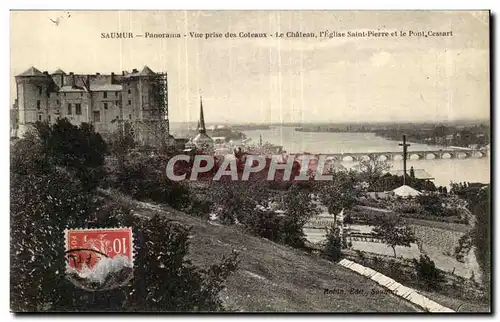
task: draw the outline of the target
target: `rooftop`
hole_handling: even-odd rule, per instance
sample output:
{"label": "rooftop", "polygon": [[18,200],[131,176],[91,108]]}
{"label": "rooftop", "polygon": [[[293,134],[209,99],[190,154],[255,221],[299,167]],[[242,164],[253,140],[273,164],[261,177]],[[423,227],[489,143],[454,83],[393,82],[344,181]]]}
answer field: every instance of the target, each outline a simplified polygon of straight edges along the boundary
{"label": "rooftop", "polygon": [[[434,178],[426,170],[422,169],[414,169],[415,178],[423,180],[433,180]],[[390,172],[392,175],[403,176],[403,170],[395,170],[397,171],[392,171]],[[407,170],[407,175],[410,175],[410,170]]]}
{"label": "rooftop", "polygon": [[33,66],[31,67],[22,73],[16,76],[23,76],[21,77],[28,76],[47,76],[39,70]]}

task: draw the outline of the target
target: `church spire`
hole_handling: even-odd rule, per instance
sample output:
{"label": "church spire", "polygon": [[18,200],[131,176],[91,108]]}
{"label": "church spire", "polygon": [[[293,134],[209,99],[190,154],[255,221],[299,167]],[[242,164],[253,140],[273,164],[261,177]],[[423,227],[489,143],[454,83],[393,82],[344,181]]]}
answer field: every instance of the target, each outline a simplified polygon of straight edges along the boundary
{"label": "church spire", "polygon": [[205,125],[203,109],[202,98],[200,95],[200,112],[199,127],[198,132],[201,133],[206,133],[206,129]]}

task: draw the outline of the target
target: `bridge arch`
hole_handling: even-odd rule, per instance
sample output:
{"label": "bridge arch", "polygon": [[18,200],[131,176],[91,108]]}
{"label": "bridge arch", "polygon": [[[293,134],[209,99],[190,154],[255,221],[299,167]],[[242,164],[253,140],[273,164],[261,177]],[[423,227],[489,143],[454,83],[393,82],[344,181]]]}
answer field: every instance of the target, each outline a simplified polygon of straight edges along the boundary
{"label": "bridge arch", "polygon": [[370,161],[372,160],[372,156],[368,155],[363,155],[358,157],[358,161]]}
{"label": "bridge arch", "polygon": [[481,158],[485,156],[485,153],[481,151],[475,151],[471,153],[471,156],[477,158]]}
{"label": "bridge arch", "polygon": [[452,153],[448,152],[443,152],[441,155],[441,159],[452,159],[453,155],[452,157]]}
{"label": "bridge arch", "polygon": [[351,155],[344,155],[346,156],[341,156],[341,161],[346,162],[352,162],[356,161],[355,157]]}
{"label": "bridge arch", "polygon": [[430,152],[425,154],[425,158],[423,159],[428,160],[432,160],[437,159],[437,155],[434,153]]}

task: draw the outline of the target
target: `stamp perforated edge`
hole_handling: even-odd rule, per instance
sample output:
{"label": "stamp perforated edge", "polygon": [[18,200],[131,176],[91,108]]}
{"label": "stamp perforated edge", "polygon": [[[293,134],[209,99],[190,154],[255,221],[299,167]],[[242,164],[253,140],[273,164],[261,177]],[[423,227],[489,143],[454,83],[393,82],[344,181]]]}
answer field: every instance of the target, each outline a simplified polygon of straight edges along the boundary
{"label": "stamp perforated edge", "polygon": [[[68,236],[70,231],[104,231],[129,230],[130,234],[131,259],[132,271],[135,265],[134,259],[135,261],[135,254],[134,239],[133,228],[131,227],[109,227],[107,228],[68,228],[64,229],[63,234],[64,232],[64,246],[65,252],[69,249],[68,244]],[[69,264],[67,260],[65,260],[66,264],[66,270],[67,272],[69,268]]]}

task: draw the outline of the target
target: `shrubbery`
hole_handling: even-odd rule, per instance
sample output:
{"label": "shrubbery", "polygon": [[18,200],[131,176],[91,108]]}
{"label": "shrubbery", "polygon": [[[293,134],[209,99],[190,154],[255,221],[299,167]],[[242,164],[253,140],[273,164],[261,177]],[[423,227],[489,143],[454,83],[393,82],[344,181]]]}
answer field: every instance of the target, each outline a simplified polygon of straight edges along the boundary
{"label": "shrubbery", "polygon": [[323,254],[330,259],[334,261],[339,261],[342,257],[342,239],[340,235],[340,230],[334,227],[330,227],[327,232],[327,237],[325,246],[323,250]]}
{"label": "shrubbery", "polygon": [[[95,140],[99,143],[98,135],[86,128],[80,129],[59,124],[49,128],[45,126],[18,141],[12,149],[11,195],[11,307],[13,311],[168,311],[212,311],[224,309],[218,295],[229,274],[235,270],[238,261],[235,254],[210,267],[202,268],[196,266],[186,259],[189,247],[189,229],[157,216],[148,220],[131,215],[131,211],[108,201],[97,193],[100,176],[87,176],[86,166],[100,171],[104,158],[94,158],[92,151],[105,150],[88,146],[89,152],[76,155],[79,150],[75,150],[60,140],[65,137],[60,133],[69,133],[82,142]],[[115,227],[126,226],[133,227],[135,252],[134,265],[134,278],[129,286],[101,292],[89,292],[78,288],[65,278],[66,259],[63,230],[69,228]]]}
{"label": "shrubbery", "polygon": [[428,287],[435,289],[439,288],[444,281],[444,277],[440,270],[435,267],[435,263],[426,255],[420,255],[419,260],[413,258],[413,263],[415,267],[417,275],[420,281],[424,282]]}
{"label": "shrubbery", "polygon": [[182,208],[187,206],[189,198],[189,192],[187,188],[180,183],[171,181],[167,177],[165,172],[167,161],[160,157],[142,157],[121,162],[113,171],[113,179],[110,185],[123,193],[127,194],[138,200],[149,200],[168,204],[175,208]]}

